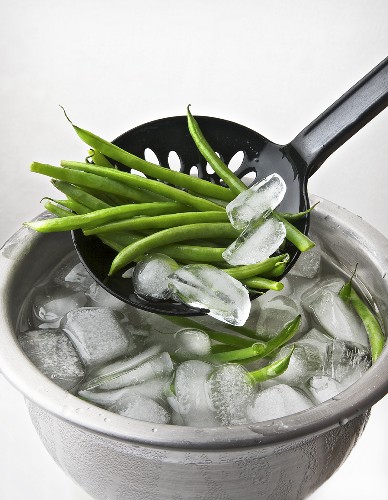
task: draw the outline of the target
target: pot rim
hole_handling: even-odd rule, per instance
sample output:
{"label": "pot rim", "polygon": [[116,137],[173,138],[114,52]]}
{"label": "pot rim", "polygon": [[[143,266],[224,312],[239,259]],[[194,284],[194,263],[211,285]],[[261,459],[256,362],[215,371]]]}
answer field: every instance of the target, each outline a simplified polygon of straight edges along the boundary
{"label": "pot rim", "polygon": [[[74,396],[57,386],[34,366],[19,347],[7,306],[9,299],[7,290],[15,271],[18,254],[22,260],[24,248],[20,248],[14,261],[1,256],[0,261],[0,331],[2,335],[2,349],[0,349],[0,369],[4,376],[30,401],[61,419],[86,430],[112,438],[153,447],[195,449],[223,449],[255,447],[305,438],[345,424],[351,419],[365,412],[388,392],[388,349],[384,348],[383,352],[377,362],[355,383],[337,396],[315,407],[296,414],[262,423],[214,428],[197,428],[184,426],[150,423],[121,416],[95,406]],[[316,212],[325,212],[336,223],[345,221],[361,245],[364,240],[374,253],[383,279],[388,279],[387,269],[388,241],[383,235],[359,217],[339,206],[317,197],[311,197],[313,202],[320,201]],[[45,237],[44,233],[34,233],[28,238],[29,244]]]}

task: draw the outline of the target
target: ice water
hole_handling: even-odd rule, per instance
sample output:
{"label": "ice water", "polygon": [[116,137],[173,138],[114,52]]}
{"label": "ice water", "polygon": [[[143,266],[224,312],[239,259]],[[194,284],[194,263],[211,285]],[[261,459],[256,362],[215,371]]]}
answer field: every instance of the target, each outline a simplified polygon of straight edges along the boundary
{"label": "ice water", "polygon": [[[161,424],[211,427],[250,424],[284,417],[290,414],[305,411],[330,399],[356,382],[370,366],[371,360],[366,331],[354,312],[338,298],[338,291],[347,278],[338,274],[319,246],[309,257],[305,257],[284,281],[285,287],[281,292],[268,292],[254,301],[245,328],[249,327],[251,337],[239,336],[251,343],[271,340],[284,325],[298,314],[302,315],[302,325],[296,337],[265,359],[248,363],[224,363],[215,361],[214,354],[239,347],[221,344],[217,335],[240,335],[215,317],[173,318],[163,317],[134,308],[113,298],[90,279],[72,252],[36,286],[23,305],[19,326],[19,341],[24,352],[43,374],[64,389],[94,405],[122,416]],[[295,346],[288,368],[283,374],[260,384],[254,383],[248,372],[284,357],[290,352],[291,344]],[[211,278],[207,288],[212,289],[215,281]]]}

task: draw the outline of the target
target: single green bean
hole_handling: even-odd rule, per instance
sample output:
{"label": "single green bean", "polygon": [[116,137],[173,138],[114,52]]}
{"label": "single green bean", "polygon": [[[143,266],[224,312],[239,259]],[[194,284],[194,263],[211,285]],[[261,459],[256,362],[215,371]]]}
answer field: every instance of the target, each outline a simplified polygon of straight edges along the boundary
{"label": "single green bean", "polygon": [[262,273],[262,277],[269,278],[267,279],[277,278],[283,275],[286,269],[287,265],[287,264],[283,262],[279,262],[279,263],[275,265],[273,269],[265,273]]}
{"label": "single green bean", "polygon": [[[198,263],[198,262],[205,263],[218,263],[222,258],[222,254],[225,249],[226,248],[207,247],[188,245],[176,245],[171,245],[163,246],[155,250],[159,253],[163,253],[177,260],[189,258],[192,261]],[[149,252],[152,253],[153,251]]]}
{"label": "single green bean", "polygon": [[263,350],[264,344],[259,343],[255,343],[250,346],[245,348],[235,350],[231,350],[214,354],[212,354],[207,358],[209,362],[217,363],[232,362],[239,361],[258,356]]}
{"label": "single green bean", "polygon": [[109,274],[110,276],[120,269],[128,264],[141,255],[146,253],[153,249],[173,243],[194,238],[206,238],[211,234],[213,238],[222,237],[237,237],[239,233],[228,223],[200,223],[196,224],[191,224],[163,230],[144,238],[140,241],[128,246],[119,253],[113,261]]}
{"label": "single green bean", "polygon": [[315,246],[315,243],[300,231],[277,212],[273,212],[274,216],[285,225],[286,231],[286,238],[298,248],[301,252],[305,252]]}
{"label": "single green bean", "polygon": [[165,319],[176,325],[180,326],[182,328],[188,328],[197,329],[207,333],[212,340],[235,347],[237,346],[245,348],[252,346],[252,340],[239,336],[227,333],[219,332],[215,330],[186,317],[174,316],[161,316]]}
{"label": "single green bean", "polygon": [[95,196],[86,192],[78,187],[66,182],[58,180],[53,179],[52,183],[56,188],[67,196],[76,201],[86,206],[92,210],[98,210],[108,208],[112,206]]}
{"label": "single green bean", "polygon": [[128,167],[139,171],[150,177],[161,180],[180,187],[188,189],[203,195],[225,200],[230,201],[234,198],[234,194],[228,189],[205,180],[179,172],[174,171],[151,163],[130,153],[86,130],[72,124],[75,131],[82,141],[102,154]]}
{"label": "single green bean", "polygon": [[271,257],[259,263],[242,266],[238,266],[227,269],[223,270],[232,277],[240,280],[250,278],[272,270],[278,262],[280,263],[289,258],[288,254],[284,254],[275,257]]}
{"label": "single green bean", "polygon": [[[61,218],[62,217],[67,217],[72,215],[72,213],[68,210],[58,205],[56,201],[49,198],[45,198],[41,201],[43,201],[43,205],[45,209],[57,217]],[[53,220],[51,219],[45,219],[48,220]]]}
{"label": "single green bean", "polygon": [[248,372],[250,377],[254,383],[261,383],[265,381],[276,377],[280,375],[286,371],[289,365],[290,360],[294,350],[296,346],[293,346],[288,355],[283,358],[268,365],[258,370]]}
{"label": "single green bean", "polygon": [[352,306],[362,321],[367,333],[371,350],[372,360],[373,364],[378,359],[383,349],[385,342],[384,334],[376,317],[358,295],[352,286],[350,281],[341,288],[339,295],[343,300]]}
{"label": "single green bean", "polygon": [[99,233],[107,233],[126,230],[140,230],[152,228],[163,229],[189,224],[203,222],[228,222],[228,217],[226,212],[220,212],[212,211],[210,212],[189,212],[149,217],[140,217],[128,219],[96,227],[95,227],[84,232],[88,235]]}
{"label": "single green bean", "polygon": [[127,185],[132,188],[134,187],[143,192],[148,192],[152,195],[156,195],[160,200],[160,195],[167,198],[172,199],[183,204],[191,206],[201,211],[224,211],[224,208],[203,198],[191,195],[184,191],[163,183],[159,181],[139,176],[138,175],[117,170],[98,166],[91,165],[84,163],[69,161],[61,161],[61,165],[66,168],[76,170],[93,173],[110,179],[115,180]]}
{"label": "single green bean", "polygon": [[59,220],[39,221],[28,223],[29,227],[41,232],[51,232],[71,230],[82,228],[120,218],[125,218],[131,215],[152,214],[152,213],[159,214],[164,211],[168,213],[177,210],[177,204],[173,202],[156,202],[152,203],[143,203],[126,205],[108,208],[87,213],[83,215],[73,215],[64,220],[58,219]]}
{"label": "single green bean", "polygon": [[188,105],[187,110],[187,115],[189,131],[199,151],[217,174],[229,187],[236,196],[247,189],[246,185],[232,172],[218,156],[209,144],[202,133],[198,124],[194,117],[192,115]]}
{"label": "single green bean", "polygon": [[90,148],[89,153],[89,157],[93,162],[95,164],[109,168],[114,168],[114,165],[107,159],[105,155],[102,154],[98,151]]}
{"label": "single green bean", "polygon": [[283,289],[284,287],[283,283],[265,278],[260,277],[256,276],[251,278],[245,279],[241,279],[240,281],[249,288],[253,289],[264,290],[272,290],[279,291]]}
{"label": "single green bean", "polygon": [[[65,181],[75,185],[95,189],[101,191],[126,197],[138,202],[150,202],[154,201],[154,196],[138,189],[134,189],[127,185],[105,177],[88,172],[84,172],[65,168],[56,167],[51,165],[34,162],[31,166],[31,171],[52,177],[53,178]],[[109,171],[114,169],[105,169]]]}
{"label": "single green bean", "polygon": [[297,213],[292,213],[278,212],[280,216],[287,220],[287,221],[292,223],[301,219],[311,212],[319,203],[319,201],[316,203],[307,210]]}

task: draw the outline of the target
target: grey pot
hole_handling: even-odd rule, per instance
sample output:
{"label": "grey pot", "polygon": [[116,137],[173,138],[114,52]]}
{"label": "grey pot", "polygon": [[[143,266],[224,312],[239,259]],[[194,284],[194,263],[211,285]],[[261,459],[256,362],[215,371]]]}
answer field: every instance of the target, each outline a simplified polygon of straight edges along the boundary
{"label": "grey pot", "polygon": [[[153,424],[125,418],[93,406],[65,392],[40,373],[23,354],[16,340],[15,326],[23,300],[30,289],[58,260],[73,248],[69,234],[54,234],[42,235],[23,228],[4,245],[0,259],[0,329],[2,337],[0,353],[0,368],[5,377],[25,395],[32,420],[43,443],[56,462],[93,497],[102,500],[280,500],[297,500],[309,495],[331,476],[347,457],[365,427],[371,406],[384,396],[388,389],[388,352],[386,348],[378,361],[359,381],[335,398],[307,411],[265,423],[224,428],[205,429]],[[388,332],[388,240],[361,219],[340,207],[322,200],[312,216],[312,225],[326,243],[325,251],[339,268],[352,270],[357,261],[359,278],[365,283],[379,310],[385,327]]]}

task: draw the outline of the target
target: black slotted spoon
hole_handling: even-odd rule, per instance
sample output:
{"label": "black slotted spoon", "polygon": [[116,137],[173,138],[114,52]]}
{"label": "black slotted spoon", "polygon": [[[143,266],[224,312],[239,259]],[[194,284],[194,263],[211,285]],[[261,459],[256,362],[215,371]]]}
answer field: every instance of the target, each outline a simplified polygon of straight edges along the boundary
{"label": "black slotted spoon", "polygon": [[[253,130],[233,122],[211,117],[195,117],[208,142],[227,165],[236,153],[242,151],[244,155],[243,164],[234,172],[240,179],[250,174],[257,181],[272,173],[278,173],[286,181],[287,192],[278,210],[286,212],[299,212],[309,208],[307,182],[329,156],[388,105],[388,56],[286,145],[275,144]],[[186,117],[179,116],[161,119],[144,124],[126,132],[112,142],[123,149],[143,158],[146,149],[151,149],[156,155],[161,166],[169,168],[168,154],[173,151],[177,153],[181,164],[180,171],[189,174],[194,166],[199,177],[220,184],[217,174],[208,172],[206,162],[189,134]],[[121,300],[141,309],[161,314],[193,316],[207,313],[207,309],[196,309],[176,302],[147,300],[136,295],[133,290],[132,280],[121,276],[125,270],[108,278],[108,271],[116,253],[94,236],[85,236],[81,230],[73,231],[73,242],[82,262],[97,282],[110,293]],[[285,250],[291,255],[283,276],[290,270],[299,255],[299,251],[288,241]],[[295,225],[307,235],[309,226],[309,215]],[[119,169],[130,170],[122,165],[118,165]]]}

